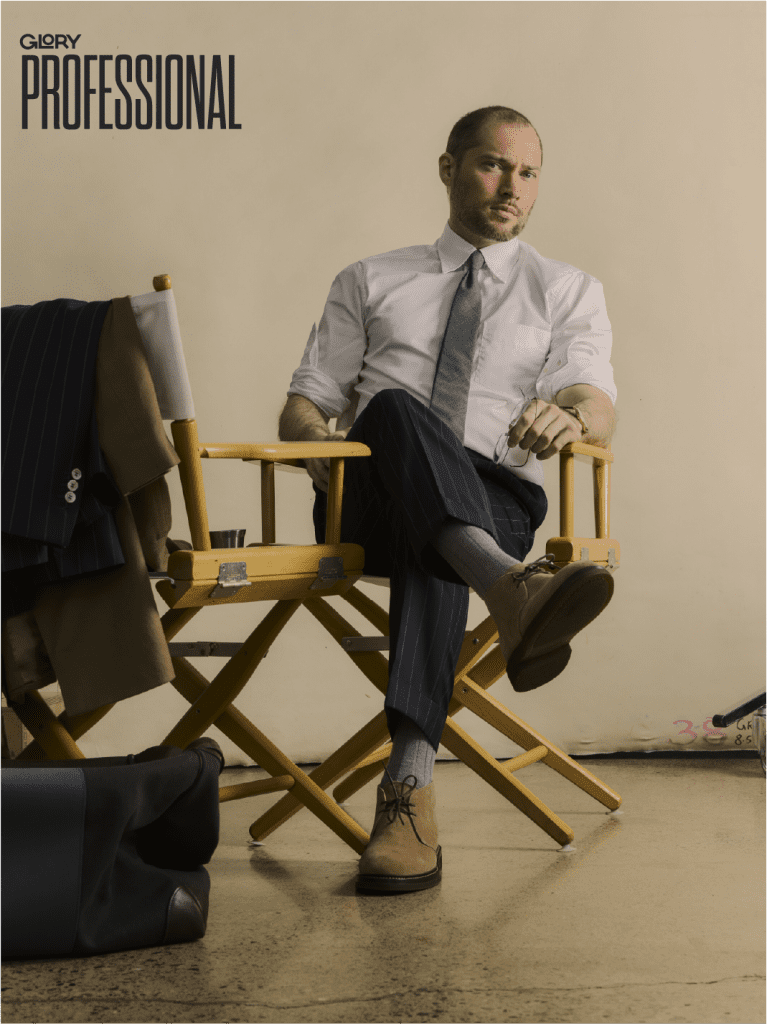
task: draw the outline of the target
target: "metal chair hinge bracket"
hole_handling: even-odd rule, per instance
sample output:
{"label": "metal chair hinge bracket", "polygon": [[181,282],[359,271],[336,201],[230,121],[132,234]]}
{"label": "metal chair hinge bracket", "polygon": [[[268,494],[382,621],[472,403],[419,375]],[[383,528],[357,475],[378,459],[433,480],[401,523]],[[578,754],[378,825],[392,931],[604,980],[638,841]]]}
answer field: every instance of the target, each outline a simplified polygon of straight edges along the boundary
{"label": "metal chair hinge bracket", "polygon": [[357,636],[353,637],[343,637],[340,642],[342,646],[346,651],[355,652],[364,652],[389,650],[390,642],[388,636],[376,636],[372,637]]}
{"label": "metal chair hinge bracket", "polygon": [[239,642],[219,642],[199,641],[197,642],[172,642],[168,643],[169,652],[172,657],[204,657],[208,656],[223,657],[231,657],[237,653],[243,645]]}
{"label": "metal chair hinge bracket", "polygon": [[324,589],[333,586],[336,582],[347,578],[344,571],[343,558],[339,556],[320,558],[317,577],[311,585],[309,589]]}
{"label": "metal chair hinge bracket", "polygon": [[589,561],[589,547],[581,547],[581,554],[580,561]]}
{"label": "metal chair hinge bracket", "polygon": [[614,548],[608,548],[608,569],[613,572],[619,565],[616,559],[616,554]]}
{"label": "metal chair hinge bracket", "polygon": [[249,586],[250,582],[247,577],[246,562],[227,562],[220,565],[217,584],[209,594],[210,598],[221,597],[233,592],[235,588]]}

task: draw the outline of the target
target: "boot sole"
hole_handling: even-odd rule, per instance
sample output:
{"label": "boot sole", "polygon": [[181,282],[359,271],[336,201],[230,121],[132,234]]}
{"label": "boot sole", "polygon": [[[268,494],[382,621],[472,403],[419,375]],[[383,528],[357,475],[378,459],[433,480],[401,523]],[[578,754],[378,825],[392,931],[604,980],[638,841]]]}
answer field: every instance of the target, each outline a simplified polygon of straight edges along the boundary
{"label": "boot sole", "polygon": [[441,847],[437,849],[437,866],[431,871],[420,875],[406,876],[374,875],[359,875],[356,884],[356,891],[367,892],[396,893],[423,890],[431,887],[439,883],[441,879],[442,863]]}
{"label": "boot sole", "polygon": [[585,571],[578,571],[558,589],[528,626],[520,643],[507,661],[507,674],[515,692],[526,692],[549,682],[563,671],[571,656],[570,640],[604,610],[613,595],[614,583],[611,573],[589,564]]}

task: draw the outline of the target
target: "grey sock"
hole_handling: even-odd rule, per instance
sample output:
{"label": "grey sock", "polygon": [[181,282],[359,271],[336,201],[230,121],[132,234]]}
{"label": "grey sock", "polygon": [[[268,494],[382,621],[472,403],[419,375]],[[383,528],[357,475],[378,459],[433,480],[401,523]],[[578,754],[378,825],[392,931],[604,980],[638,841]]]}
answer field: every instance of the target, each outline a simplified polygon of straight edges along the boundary
{"label": "grey sock", "polygon": [[483,529],[453,519],[443,527],[432,544],[451,566],[480,596],[484,595],[493,585],[513,564],[517,564],[515,559],[502,550],[493,538]]}
{"label": "grey sock", "polygon": [[[401,782],[408,776],[415,776],[417,781],[416,788],[421,788],[431,783],[436,752],[422,730],[410,719],[403,716],[393,736],[393,746],[387,769],[390,776],[396,782]],[[385,773],[379,784],[389,792],[391,788]]]}

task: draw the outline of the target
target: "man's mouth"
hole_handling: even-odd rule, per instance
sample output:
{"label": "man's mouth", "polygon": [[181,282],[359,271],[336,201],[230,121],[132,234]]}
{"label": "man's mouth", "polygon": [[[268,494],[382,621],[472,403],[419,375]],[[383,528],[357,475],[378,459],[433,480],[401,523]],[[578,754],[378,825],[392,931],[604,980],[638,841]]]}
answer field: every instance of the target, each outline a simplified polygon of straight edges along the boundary
{"label": "man's mouth", "polygon": [[509,213],[517,217],[521,216],[521,211],[517,208],[513,206],[504,204],[492,205],[492,209],[500,212],[504,212]]}

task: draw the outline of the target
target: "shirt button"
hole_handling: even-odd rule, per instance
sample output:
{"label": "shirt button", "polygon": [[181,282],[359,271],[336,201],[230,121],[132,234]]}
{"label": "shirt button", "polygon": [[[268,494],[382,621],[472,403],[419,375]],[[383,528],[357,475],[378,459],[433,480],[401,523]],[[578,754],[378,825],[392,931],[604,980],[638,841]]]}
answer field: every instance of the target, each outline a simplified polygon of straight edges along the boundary
{"label": "shirt button", "polygon": [[77,468],[74,468],[71,475],[74,480],[80,480],[82,476],[81,470]]}
{"label": "shirt button", "polygon": [[73,480],[68,481],[67,486],[69,490],[75,492],[78,488],[78,484],[75,479],[71,479]]}
{"label": "shirt button", "polygon": [[76,495],[71,491],[67,491],[64,496],[66,501],[71,503],[76,501]]}

